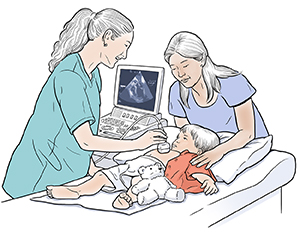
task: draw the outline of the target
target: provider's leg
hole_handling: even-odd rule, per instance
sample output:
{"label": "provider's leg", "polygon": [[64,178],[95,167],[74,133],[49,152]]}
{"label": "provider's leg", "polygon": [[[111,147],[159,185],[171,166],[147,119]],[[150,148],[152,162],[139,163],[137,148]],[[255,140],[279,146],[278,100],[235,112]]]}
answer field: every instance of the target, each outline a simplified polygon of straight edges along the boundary
{"label": "provider's leg", "polygon": [[76,199],[83,195],[93,195],[100,191],[104,186],[114,187],[113,185],[107,177],[100,171],[98,171],[92,178],[83,183],[76,186],[47,186],[47,192],[48,196],[52,198],[63,199]]}
{"label": "provider's leg", "polygon": [[137,202],[137,196],[131,192],[133,186],[142,179],[140,178],[142,177],[138,176],[132,179],[131,187],[125,192],[122,193],[115,199],[113,203],[113,207],[119,209],[127,209],[132,206],[133,203],[136,202]]}

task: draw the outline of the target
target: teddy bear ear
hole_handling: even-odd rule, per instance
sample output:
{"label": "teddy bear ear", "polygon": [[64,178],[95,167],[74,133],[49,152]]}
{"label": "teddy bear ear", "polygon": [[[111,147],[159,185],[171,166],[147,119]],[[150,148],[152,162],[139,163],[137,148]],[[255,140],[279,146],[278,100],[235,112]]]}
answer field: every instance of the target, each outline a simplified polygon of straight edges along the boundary
{"label": "teddy bear ear", "polygon": [[145,170],[145,168],[146,167],[142,166],[138,169],[139,174],[143,174]]}
{"label": "teddy bear ear", "polygon": [[161,168],[161,164],[158,162],[156,162],[155,165],[159,167],[157,168]]}

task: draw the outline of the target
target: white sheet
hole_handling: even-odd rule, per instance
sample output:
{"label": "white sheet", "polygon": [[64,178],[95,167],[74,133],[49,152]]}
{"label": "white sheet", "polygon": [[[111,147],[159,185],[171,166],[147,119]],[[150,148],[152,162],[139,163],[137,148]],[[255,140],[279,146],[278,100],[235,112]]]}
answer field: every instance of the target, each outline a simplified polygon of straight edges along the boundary
{"label": "white sheet", "polygon": [[[152,207],[151,214],[156,211],[163,212],[166,216],[171,216],[180,211],[182,216],[188,216],[199,217],[202,225],[209,225],[213,224],[244,207],[272,192],[289,182],[293,177],[295,173],[295,157],[288,153],[277,151],[271,151],[263,160],[253,167],[248,169],[238,176],[235,181],[228,185],[224,183],[218,183],[219,192],[211,196],[206,196],[202,193],[198,194],[188,194],[183,203],[175,203],[159,201],[154,204],[159,206]],[[51,199],[45,196],[33,199],[31,200],[55,204],[80,205],[85,208],[106,211],[113,211],[130,215],[144,210],[151,206],[142,207],[135,203],[131,209],[125,210],[117,210],[112,207],[111,204],[116,195],[103,193],[92,196],[82,197],[76,200],[59,200]],[[146,211],[142,214],[147,214]]]}
{"label": "white sheet", "polygon": [[[207,225],[211,225],[225,218],[231,214],[262,198],[268,194],[283,186],[293,179],[295,172],[295,158],[289,153],[277,151],[271,151],[263,160],[237,177],[235,181],[228,185],[224,183],[218,184],[219,189],[219,193],[208,197],[203,195],[199,196],[193,195],[188,195],[187,204],[178,205],[176,211],[184,212],[188,215],[199,218],[200,222]],[[168,204],[164,204],[163,211],[167,211],[171,214],[175,212],[172,207],[169,207]]]}
{"label": "white sheet", "polygon": [[[31,200],[39,202],[49,203],[59,205],[78,205],[85,208],[93,210],[107,211],[112,212],[123,213],[121,214],[131,215],[137,212],[139,212],[153,206],[159,205],[165,202],[166,201],[161,200],[157,201],[150,205],[146,206],[141,206],[137,204],[135,204],[130,208],[126,210],[121,210],[113,208],[112,203],[117,196],[121,192],[111,193],[100,192],[95,195],[91,196],[83,196],[78,199],[62,199],[60,200],[56,199],[52,199],[45,195],[40,197],[35,197],[31,198]],[[85,181],[89,178],[84,178],[77,182],[78,183]],[[74,184],[74,182],[71,183]]]}

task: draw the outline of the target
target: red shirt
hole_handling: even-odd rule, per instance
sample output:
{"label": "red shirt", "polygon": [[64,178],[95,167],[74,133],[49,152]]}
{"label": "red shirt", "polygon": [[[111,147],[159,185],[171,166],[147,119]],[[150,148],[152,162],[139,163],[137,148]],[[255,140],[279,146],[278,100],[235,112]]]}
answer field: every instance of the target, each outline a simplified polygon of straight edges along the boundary
{"label": "red shirt", "polygon": [[186,150],[185,150],[179,156],[168,161],[167,166],[165,171],[165,175],[177,188],[181,188],[182,189],[186,192],[197,193],[203,192],[204,189],[201,188],[202,184],[196,179],[191,175],[195,173],[200,173],[205,174],[209,176],[215,181],[216,181],[216,179],[210,169],[206,169],[204,168],[208,165],[206,164],[200,167],[193,166],[189,161],[198,155],[191,153]]}

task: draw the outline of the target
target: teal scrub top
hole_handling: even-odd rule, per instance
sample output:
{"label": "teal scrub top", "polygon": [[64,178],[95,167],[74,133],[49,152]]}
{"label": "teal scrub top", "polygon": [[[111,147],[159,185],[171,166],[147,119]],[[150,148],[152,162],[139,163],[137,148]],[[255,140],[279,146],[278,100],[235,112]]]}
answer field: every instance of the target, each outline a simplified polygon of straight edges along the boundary
{"label": "teal scrub top", "polygon": [[93,134],[97,134],[100,111],[100,101],[101,81],[98,67],[92,73],[92,79],[89,78],[85,70],[79,54],[75,53],[68,56],[58,65],[48,79],[41,91],[37,100],[33,113],[28,122],[21,140],[14,152],[12,156],[8,167],[3,185],[3,189],[12,197],[15,198],[40,191],[45,190],[47,185],[59,185],[82,177],[86,175],[88,170],[92,152],[81,149],[76,140],[73,134],[74,130],[82,124],[88,121]]}

